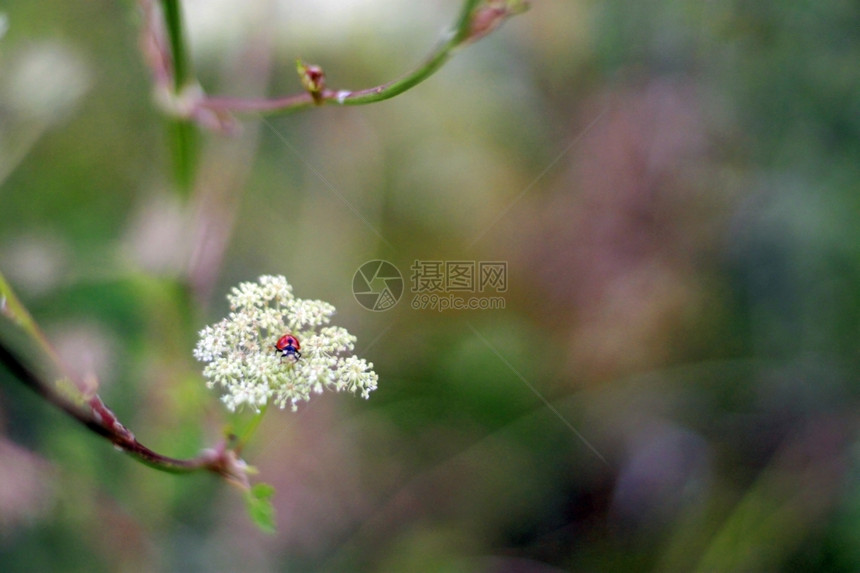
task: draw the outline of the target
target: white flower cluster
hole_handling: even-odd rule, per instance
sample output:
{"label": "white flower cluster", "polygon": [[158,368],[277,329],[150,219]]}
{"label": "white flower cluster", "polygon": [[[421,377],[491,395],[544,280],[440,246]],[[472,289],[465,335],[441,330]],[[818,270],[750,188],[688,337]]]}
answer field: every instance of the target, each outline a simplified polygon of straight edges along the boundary
{"label": "white flower cluster", "polygon": [[[297,299],[283,276],[261,276],[257,283],[243,282],[228,295],[231,311],[227,318],[202,330],[193,356],[206,364],[203,372],[208,388],[221,387],[225,392],[221,399],[232,412],[245,405],[257,410],[271,402],[283,409],[289,404],[294,412],[299,402],[309,400],[311,393],[321,393],[326,388],[357,393],[366,399],[377,386],[378,376],[372,369],[372,364],[351,354],[356,339],[343,328],[327,325],[335,311],[333,306],[322,301]],[[279,338],[288,332],[297,337],[301,346],[301,358],[283,355],[274,348]]]}

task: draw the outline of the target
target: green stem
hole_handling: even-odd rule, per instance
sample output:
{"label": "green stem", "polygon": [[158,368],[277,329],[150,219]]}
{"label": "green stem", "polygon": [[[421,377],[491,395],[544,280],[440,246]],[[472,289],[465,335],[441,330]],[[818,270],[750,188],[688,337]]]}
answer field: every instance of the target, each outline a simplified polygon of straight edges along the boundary
{"label": "green stem", "polygon": [[194,182],[196,167],[199,153],[198,146],[198,134],[196,125],[189,119],[171,119],[169,123],[169,131],[171,136],[173,151],[174,177],[180,189],[189,195]]}
{"label": "green stem", "polygon": [[441,48],[429,57],[422,66],[410,73],[394,81],[372,88],[350,92],[345,96],[335,93],[328,99],[333,99],[344,105],[360,105],[382,101],[397,96],[424,81],[441,68],[453,56],[453,49],[459,43],[455,36],[443,44]]}
{"label": "green stem", "polygon": [[31,340],[35,341],[42,355],[49,357],[56,364],[60,363],[57,353],[35,321],[13,291],[1,271],[0,273],[0,316],[4,316],[24,332]]}
{"label": "green stem", "polygon": [[394,97],[408,90],[424,81],[436,72],[453,56],[455,49],[469,38],[473,13],[481,0],[465,0],[453,29],[448,36],[426,60],[418,68],[396,80],[375,87],[352,91],[326,89],[319,94],[316,102],[309,92],[281,98],[255,100],[235,98],[208,98],[200,104],[215,111],[278,113],[288,113],[328,102],[332,102],[344,105],[360,105],[378,102]]}
{"label": "green stem", "polygon": [[457,46],[458,45],[467,39],[470,31],[472,17],[476,7],[482,0],[466,0],[462,7],[457,21],[455,25],[455,31],[453,40]]}
{"label": "green stem", "polygon": [[244,445],[248,443],[260,424],[268,408],[268,404],[266,404],[254,416],[239,435],[235,439],[233,448],[237,453],[241,452]]}
{"label": "green stem", "polygon": [[164,15],[166,22],[172,57],[174,89],[177,93],[181,91],[188,80],[190,67],[188,61],[188,55],[185,48],[184,35],[182,20],[181,7],[178,0],[162,0]]}
{"label": "green stem", "polygon": [[[192,120],[185,118],[175,118],[170,120],[169,130],[173,153],[174,175],[178,185],[186,194],[190,193],[194,178],[198,154],[198,139],[197,129]],[[171,53],[173,87],[174,95],[181,96],[182,91],[192,82],[190,61],[185,40],[181,6],[178,0],[162,0],[162,4]]]}
{"label": "green stem", "polygon": [[[476,7],[482,0],[466,0],[462,7],[451,37],[446,41],[417,69],[401,78],[377,87],[353,92],[342,98],[342,105],[359,105],[381,101],[394,97],[410,89],[427,79],[442,67],[453,55],[455,48],[465,41],[468,37],[470,30],[472,15]],[[335,94],[336,99],[339,94]]]}

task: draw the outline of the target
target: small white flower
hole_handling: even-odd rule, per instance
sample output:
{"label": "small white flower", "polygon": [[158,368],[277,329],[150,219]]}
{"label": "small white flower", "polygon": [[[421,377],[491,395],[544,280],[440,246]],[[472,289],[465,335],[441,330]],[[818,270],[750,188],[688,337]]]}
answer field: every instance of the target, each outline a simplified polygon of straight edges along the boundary
{"label": "small white flower", "polygon": [[[341,327],[327,326],[336,309],[324,301],[298,299],[293,296],[292,289],[283,276],[260,276],[258,283],[243,282],[227,296],[232,313],[226,318],[199,331],[200,339],[194,351],[195,359],[206,363],[203,372],[209,388],[219,387],[223,390],[222,401],[232,412],[245,405],[257,411],[270,402],[284,409],[288,404],[294,412],[299,402],[309,400],[312,393],[320,394],[325,388],[358,393],[365,398],[377,387],[378,377],[371,364],[352,355],[356,339]],[[276,351],[275,342],[287,332],[296,336],[301,343],[301,358],[283,355]]]}

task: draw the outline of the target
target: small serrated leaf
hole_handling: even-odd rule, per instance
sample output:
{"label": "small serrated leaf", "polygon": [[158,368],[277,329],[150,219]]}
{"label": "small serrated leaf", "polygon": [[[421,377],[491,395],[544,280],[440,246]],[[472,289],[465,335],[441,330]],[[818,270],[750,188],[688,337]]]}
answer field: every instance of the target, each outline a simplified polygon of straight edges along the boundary
{"label": "small serrated leaf", "polygon": [[267,533],[274,534],[277,530],[275,520],[275,512],[271,500],[275,492],[275,488],[272,485],[264,483],[257,483],[245,495],[248,511],[252,520],[260,530]]}

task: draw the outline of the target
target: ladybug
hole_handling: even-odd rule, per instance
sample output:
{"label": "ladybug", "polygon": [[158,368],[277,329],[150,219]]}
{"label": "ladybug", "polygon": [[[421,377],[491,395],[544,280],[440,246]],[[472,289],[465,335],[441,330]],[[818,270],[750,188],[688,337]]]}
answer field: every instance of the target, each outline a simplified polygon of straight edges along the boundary
{"label": "ladybug", "polygon": [[292,356],[296,362],[300,357],[301,359],[300,344],[296,336],[289,334],[284,334],[277,342],[274,346],[278,352],[281,352],[283,357]]}

